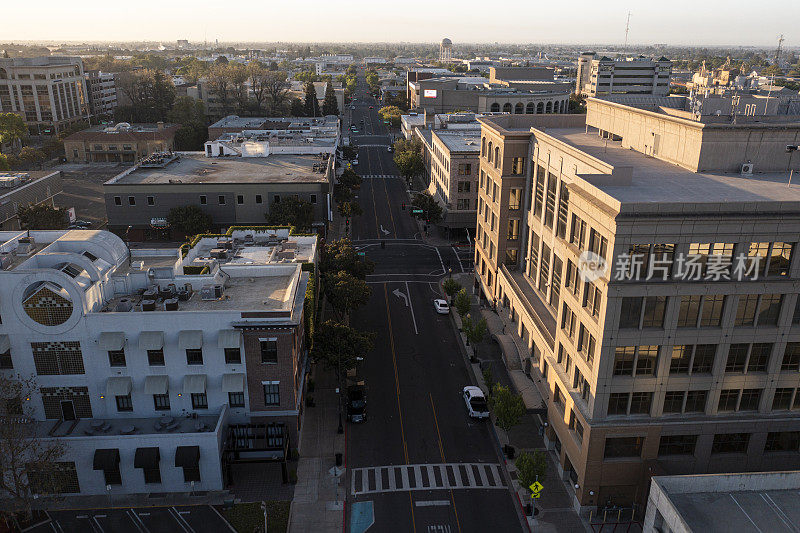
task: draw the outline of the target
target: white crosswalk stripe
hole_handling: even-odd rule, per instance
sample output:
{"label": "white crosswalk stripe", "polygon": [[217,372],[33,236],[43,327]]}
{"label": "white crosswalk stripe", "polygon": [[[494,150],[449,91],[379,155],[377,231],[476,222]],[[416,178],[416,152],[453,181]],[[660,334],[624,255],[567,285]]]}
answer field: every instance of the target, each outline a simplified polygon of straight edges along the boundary
{"label": "white crosswalk stripe", "polygon": [[506,487],[500,468],[501,464],[487,463],[445,463],[441,464],[427,464],[403,465],[357,468],[351,470],[351,494],[356,495],[401,491],[455,489],[502,489]]}
{"label": "white crosswalk stripe", "polygon": [[387,179],[398,178],[400,177],[396,175],[376,174],[370,174],[368,175],[362,175],[360,176],[364,179]]}

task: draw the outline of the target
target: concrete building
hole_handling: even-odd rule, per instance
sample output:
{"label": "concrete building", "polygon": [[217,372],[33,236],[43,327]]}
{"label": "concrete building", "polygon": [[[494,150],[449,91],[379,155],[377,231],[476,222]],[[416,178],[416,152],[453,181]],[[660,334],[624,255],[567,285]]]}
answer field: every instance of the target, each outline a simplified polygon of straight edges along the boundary
{"label": "concrete building", "polygon": [[121,123],[111,126],[98,125],[72,134],[64,140],[65,153],[68,161],[84,163],[109,162],[117,162],[132,163],[158,152],[171,152],[174,148],[174,137],[181,125],[160,123],[154,124],[137,124]]}
{"label": "concrete building", "polygon": [[211,216],[215,228],[224,228],[234,225],[262,225],[267,212],[283,198],[294,196],[311,203],[314,211],[314,226],[324,231],[331,216],[330,192],[332,188],[334,158],[326,154],[302,155],[275,153],[250,157],[243,154],[211,158],[201,152],[184,152],[173,154],[156,154],[108,181],[103,186],[109,229],[132,240],[180,240],[187,237],[176,229],[168,226],[167,218],[172,207],[195,205]]}
{"label": "concrete building", "polygon": [[18,207],[33,204],[41,204],[54,205],[54,198],[62,189],[62,176],[60,171],[32,171],[28,172],[0,172],[0,231],[19,230]]}
{"label": "concrete building", "polygon": [[[674,476],[656,476],[652,480],[643,529],[647,533],[726,533],[732,531],[792,531],[800,521],[800,497],[800,472],[796,471],[768,472]],[[790,434],[774,433],[768,440],[776,449],[796,454],[800,445],[800,433]]]}
{"label": "concrete building", "polygon": [[480,138],[480,130],[456,130],[433,130],[432,135],[429,173],[430,183],[428,191],[443,207],[443,218],[441,225],[449,229],[474,229],[477,207],[477,180],[479,164]]}
{"label": "concrete building", "polygon": [[642,56],[619,59],[612,59],[604,56],[599,59],[595,58],[596,54],[592,52],[581,54],[578,60],[578,74],[576,83],[581,84],[580,93],[585,96],[602,96],[620,94],[636,94],[662,96],[668,95],[672,65],[671,61],[663,57],[659,59],[650,59]]}
{"label": "concrete building", "polygon": [[117,107],[118,103],[115,74],[95,70],[85,72],[85,79],[90,113],[95,117],[102,119],[112,118]]}
{"label": "concrete building", "polygon": [[444,63],[445,62],[449,62],[453,60],[452,53],[452,41],[448,38],[444,38],[440,44],[439,61]]}
{"label": "concrete building", "polygon": [[286,230],[250,228],[230,231],[226,237],[204,237],[190,247],[129,250],[120,238],[106,231],[44,231],[0,233],[3,268],[0,279],[3,294],[3,373],[35,377],[35,387],[28,398],[12,398],[25,422],[32,422],[40,439],[60,441],[66,449],[57,466],[64,479],[56,492],[66,495],[107,495],[222,490],[230,481],[230,470],[239,462],[283,461],[298,442],[306,364],[304,297],[316,259],[316,237],[291,237]]}
{"label": "concrete building", "polygon": [[0,112],[15,112],[23,117],[31,135],[53,135],[74,123],[88,119],[89,110],[87,93],[82,60],[78,57],[47,56],[34,58],[0,58]]}
{"label": "concrete building", "polygon": [[425,122],[425,113],[412,112],[405,115],[401,115],[401,131],[405,139],[410,140],[414,135],[414,130],[417,128],[425,128],[426,122]]}
{"label": "concrete building", "polygon": [[265,132],[271,134],[290,134],[301,133],[315,138],[320,137],[334,137],[339,138],[340,132],[340,120],[337,116],[316,117],[240,117],[236,115],[228,115],[208,127],[208,138],[213,141],[224,134],[235,133],[240,133],[250,130]]}
{"label": "concrete building", "polygon": [[546,443],[558,458],[559,472],[574,488],[574,505],[581,509],[607,504],[645,503],[650,475],[800,469],[800,453],[771,453],[770,434],[800,431],[800,305],[797,286],[800,275],[800,254],[794,253],[800,231],[800,189],[788,185],[790,169],[799,169],[800,121],[729,123],[706,122],[590,97],[586,115],[548,116],[502,116],[481,118],[482,128],[475,269],[479,293],[516,324],[515,331],[530,352],[521,354],[520,366],[541,382],[547,409]]}

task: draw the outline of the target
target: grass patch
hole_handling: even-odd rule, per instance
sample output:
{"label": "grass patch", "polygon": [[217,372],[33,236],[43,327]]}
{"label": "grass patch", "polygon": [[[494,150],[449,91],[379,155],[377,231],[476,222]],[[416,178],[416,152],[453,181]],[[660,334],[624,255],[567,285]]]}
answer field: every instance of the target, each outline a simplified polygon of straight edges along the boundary
{"label": "grass patch", "polygon": [[[251,533],[258,532],[263,533],[263,526],[264,520],[263,513],[260,502],[235,504],[232,508],[225,510],[221,510],[222,514],[235,529],[239,533]],[[285,533],[287,529],[289,516],[290,501],[267,501],[268,533]]]}

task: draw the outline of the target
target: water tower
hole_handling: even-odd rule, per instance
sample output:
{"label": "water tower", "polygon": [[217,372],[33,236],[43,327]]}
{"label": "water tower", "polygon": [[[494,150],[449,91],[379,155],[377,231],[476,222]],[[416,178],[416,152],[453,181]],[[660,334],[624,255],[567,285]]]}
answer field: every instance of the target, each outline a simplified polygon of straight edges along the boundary
{"label": "water tower", "polygon": [[440,45],[440,54],[439,58],[440,62],[448,62],[452,60],[452,41],[448,38],[444,38]]}

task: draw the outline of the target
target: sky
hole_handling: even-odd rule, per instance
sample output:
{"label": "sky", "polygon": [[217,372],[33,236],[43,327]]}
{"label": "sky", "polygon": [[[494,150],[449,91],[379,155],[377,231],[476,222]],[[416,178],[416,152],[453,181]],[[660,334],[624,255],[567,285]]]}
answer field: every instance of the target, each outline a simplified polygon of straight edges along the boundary
{"label": "sky", "polygon": [[271,0],[226,2],[201,0],[137,0],[133,2],[110,2],[106,0],[39,0],[34,4],[10,2],[2,8],[3,21],[0,41],[172,41],[177,40],[235,42],[251,41],[384,42],[437,42],[447,36],[455,43],[519,43],[614,44],[624,42],[626,17],[631,12],[629,39],[630,44],[724,45],[776,46],[779,34],[786,34],[785,46],[800,46],[800,0],[570,0],[566,1],[540,0],[464,0],[454,1],[416,0],[389,1],[369,0]]}

